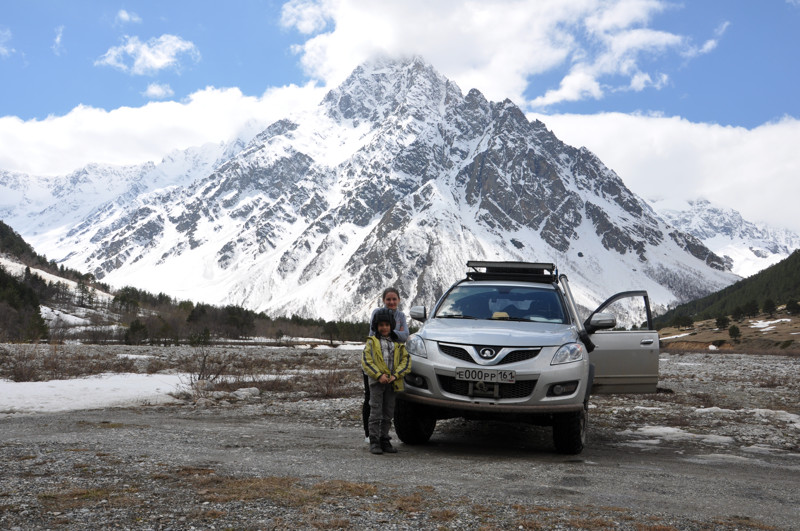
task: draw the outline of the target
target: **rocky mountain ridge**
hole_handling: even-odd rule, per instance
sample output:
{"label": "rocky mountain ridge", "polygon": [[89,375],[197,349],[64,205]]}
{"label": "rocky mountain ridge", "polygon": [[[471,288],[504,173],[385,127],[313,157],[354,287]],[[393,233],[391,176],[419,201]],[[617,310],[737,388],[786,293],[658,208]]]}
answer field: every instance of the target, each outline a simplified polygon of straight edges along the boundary
{"label": "rocky mountain ridge", "polygon": [[779,229],[745,220],[740,213],[734,210],[714,205],[707,200],[688,201],[684,208],[664,208],[658,209],[659,214],[674,227],[699,239],[711,250],[723,258],[727,268],[740,276],[748,277],[786,258],[795,250],[800,248],[800,235],[786,229]]}
{"label": "rocky mountain ridge", "polygon": [[200,150],[203,163],[149,182],[142,190],[123,178],[107,197],[89,199],[63,224],[16,226],[38,250],[77,269],[87,270],[111,285],[130,285],[182,298],[222,304],[232,303],[278,315],[294,314],[332,319],[364,317],[384,287],[396,284],[406,304],[432,304],[447,286],[464,274],[467,259],[553,261],[571,277],[579,304],[590,308],[615,291],[647,288],[655,305],[662,308],[722,288],[738,279],[698,238],[671,227],[590,152],[563,144],[540,121],[530,122],[511,101],[489,102],[475,88],[466,93],[419,58],[403,60],[377,60],[360,66],[312,112],[291,116],[270,125],[244,146]]}

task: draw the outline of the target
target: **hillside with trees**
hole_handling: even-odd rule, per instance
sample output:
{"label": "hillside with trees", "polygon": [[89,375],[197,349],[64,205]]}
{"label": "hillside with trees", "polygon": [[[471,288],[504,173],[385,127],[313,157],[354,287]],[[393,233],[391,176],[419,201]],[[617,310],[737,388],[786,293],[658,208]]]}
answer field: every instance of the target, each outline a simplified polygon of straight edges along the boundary
{"label": "hillside with trees", "polygon": [[746,317],[753,317],[760,313],[773,314],[779,306],[786,306],[787,313],[797,315],[800,296],[800,249],[784,260],[748,278],[743,279],[724,289],[704,297],[678,306],[654,319],[657,329],[668,325],[685,326],[692,322],[729,316],[736,321]]}
{"label": "hillside with trees", "polygon": [[34,290],[15,278],[0,267],[0,342],[33,341],[47,338],[48,329],[40,313],[39,304],[39,299]]}
{"label": "hillside with trees", "polygon": [[[116,290],[94,280],[93,276],[60,266],[35,252],[31,246],[9,226],[0,221],[0,254],[25,266],[23,274],[15,276],[0,267],[0,342],[79,339],[84,342],[166,345],[189,344],[197,345],[235,341],[267,340],[275,344],[286,344],[301,338],[334,341],[362,341],[368,333],[369,327],[367,322],[328,321],[290,316],[273,317],[234,305],[219,307],[198,302],[176,300],[164,293],[154,294],[129,286]],[[46,324],[41,314],[41,306],[50,308],[55,316]]]}

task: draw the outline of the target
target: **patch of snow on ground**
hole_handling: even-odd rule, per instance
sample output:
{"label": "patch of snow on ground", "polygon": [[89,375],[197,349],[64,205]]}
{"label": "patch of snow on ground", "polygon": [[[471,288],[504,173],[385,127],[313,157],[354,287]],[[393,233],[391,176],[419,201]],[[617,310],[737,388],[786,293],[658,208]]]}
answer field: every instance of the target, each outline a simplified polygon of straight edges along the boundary
{"label": "patch of snow on ground", "polygon": [[661,338],[662,340],[673,339],[684,337],[691,335],[692,332],[687,332],[687,333],[670,336]]}
{"label": "patch of snow on ground", "polygon": [[787,422],[792,425],[797,429],[800,429],[800,415],[790,413],[785,411],[764,409],[754,409],[749,411],[758,417],[770,417]]}
{"label": "patch of snow on ground", "polygon": [[188,375],[174,374],[147,374],[126,373],[122,374],[106,374],[84,378],[38,382],[14,382],[0,379],[0,414],[25,414],[134,406],[146,404],[163,404],[177,401],[167,393],[177,392],[189,379]]}
{"label": "patch of snow on ground", "polygon": [[717,407],[707,407],[705,408],[699,408],[695,409],[695,413],[734,413],[734,411],[729,409],[724,409]]}
{"label": "patch of snow on ground", "polygon": [[691,439],[711,444],[731,444],[735,441],[732,437],[707,434],[695,434],[687,432],[679,428],[660,426],[646,426],[633,430],[625,430],[620,434],[638,435],[644,437],[643,439],[632,441],[632,444],[654,444],[653,441],[666,440],[684,440]]}
{"label": "patch of snow on ground", "polygon": [[776,324],[784,322],[791,323],[791,319],[786,318],[780,319],[769,321],[750,321],[750,328],[770,329],[774,329]]}

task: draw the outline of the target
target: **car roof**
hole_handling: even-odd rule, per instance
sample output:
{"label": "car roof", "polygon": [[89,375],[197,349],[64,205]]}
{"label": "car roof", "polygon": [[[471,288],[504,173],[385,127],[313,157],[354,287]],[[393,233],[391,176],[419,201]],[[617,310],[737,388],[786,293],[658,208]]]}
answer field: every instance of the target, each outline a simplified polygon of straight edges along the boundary
{"label": "car roof", "polygon": [[556,286],[552,283],[544,282],[517,281],[509,280],[475,280],[465,279],[460,281],[455,285],[460,286],[482,286],[521,287],[538,288],[548,290],[556,290]]}

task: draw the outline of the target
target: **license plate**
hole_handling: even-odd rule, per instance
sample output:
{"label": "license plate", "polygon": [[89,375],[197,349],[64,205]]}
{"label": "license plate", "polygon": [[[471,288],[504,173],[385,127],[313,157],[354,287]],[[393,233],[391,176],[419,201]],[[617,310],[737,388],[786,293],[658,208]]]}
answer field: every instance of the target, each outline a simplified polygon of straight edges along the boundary
{"label": "license plate", "polygon": [[473,381],[491,383],[515,383],[516,372],[512,370],[498,370],[475,368],[456,368],[455,377],[458,380]]}

